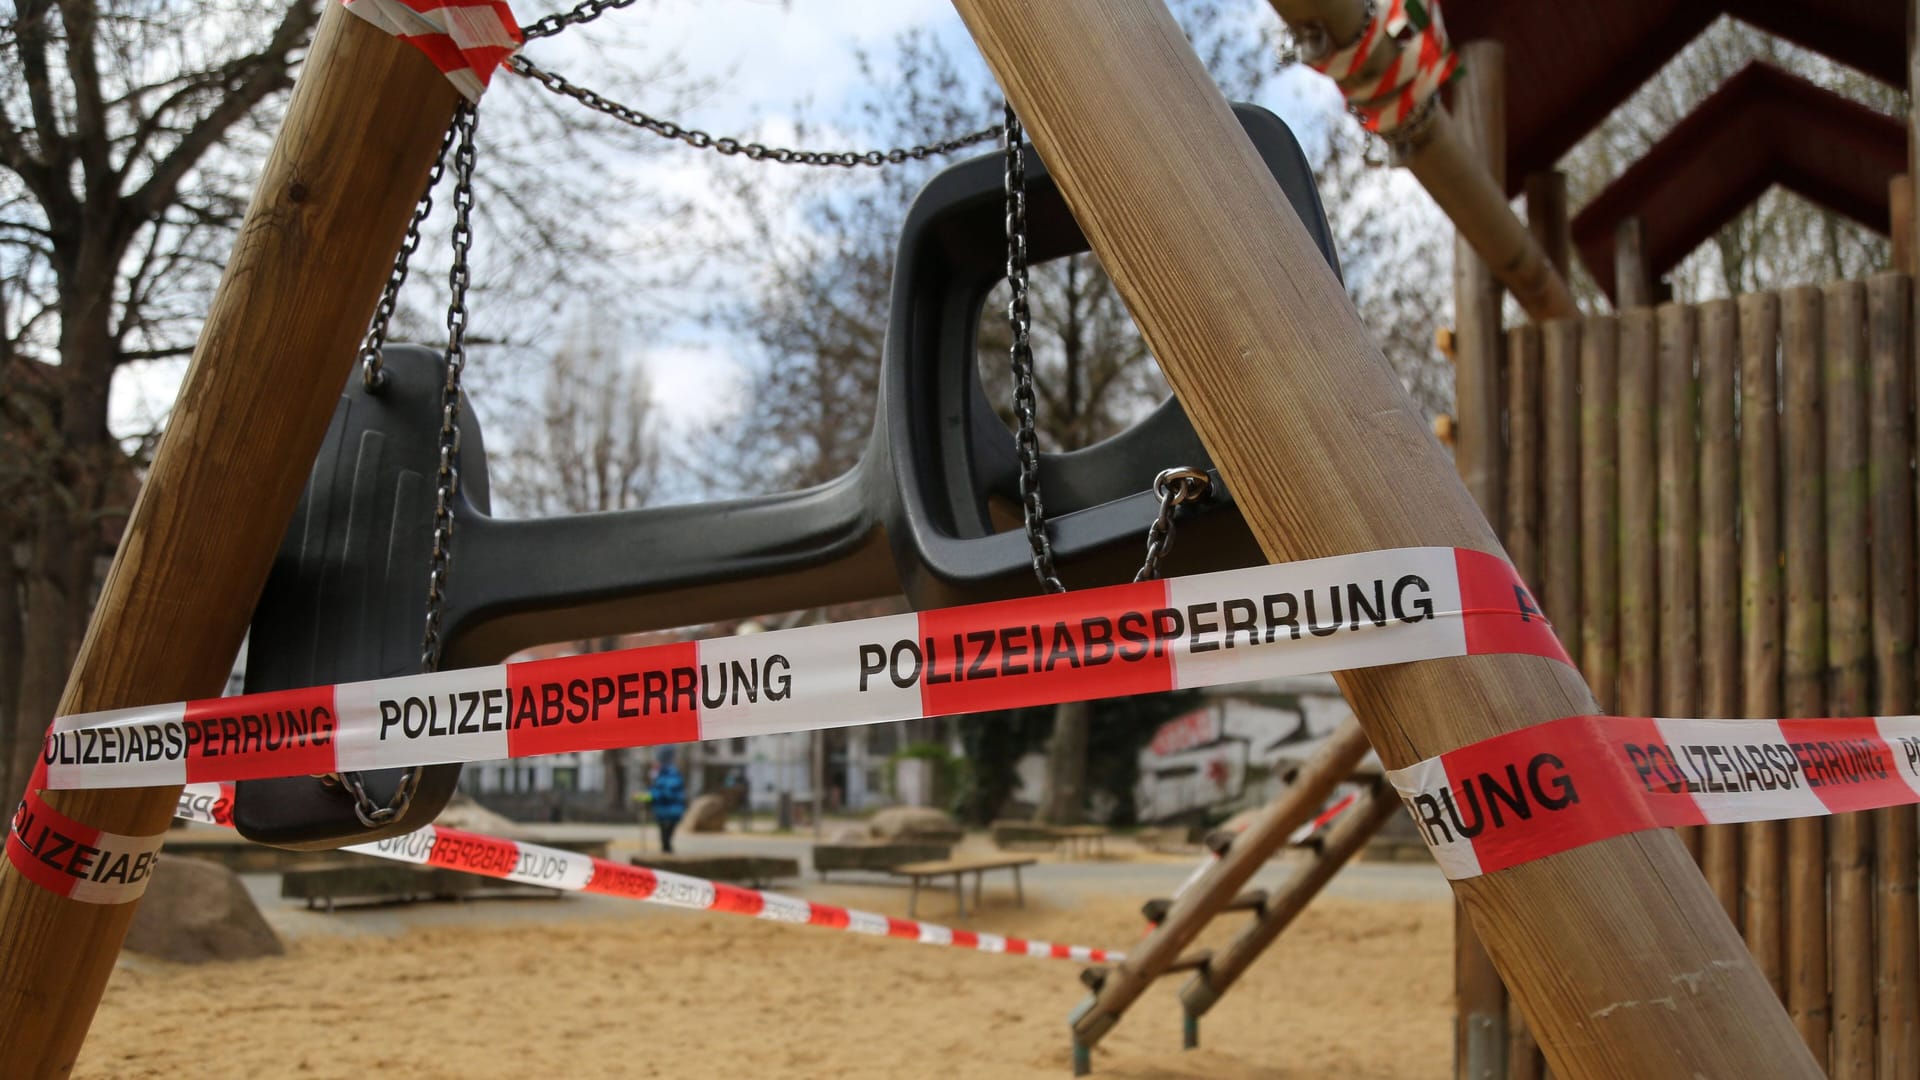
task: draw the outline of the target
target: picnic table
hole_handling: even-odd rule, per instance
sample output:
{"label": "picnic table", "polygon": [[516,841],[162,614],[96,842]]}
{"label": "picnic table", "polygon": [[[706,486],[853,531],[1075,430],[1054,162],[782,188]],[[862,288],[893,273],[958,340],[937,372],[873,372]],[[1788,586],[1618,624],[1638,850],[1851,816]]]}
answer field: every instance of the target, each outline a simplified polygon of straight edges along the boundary
{"label": "picnic table", "polygon": [[964,875],[971,872],[975,877],[974,901],[977,910],[981,903],[982,879],[986,871],[1008,869],[1013,875],[1018,906],[1024,907],[1024,898],[1019,870],[1038,861],[1034,857],[977,856],[903,864],[890,869],[890,873],[911,878],[909,918],[916,917],[917,896],[923,882],[952,875],[957,917],[963,918],[966,914],[963,884]]}

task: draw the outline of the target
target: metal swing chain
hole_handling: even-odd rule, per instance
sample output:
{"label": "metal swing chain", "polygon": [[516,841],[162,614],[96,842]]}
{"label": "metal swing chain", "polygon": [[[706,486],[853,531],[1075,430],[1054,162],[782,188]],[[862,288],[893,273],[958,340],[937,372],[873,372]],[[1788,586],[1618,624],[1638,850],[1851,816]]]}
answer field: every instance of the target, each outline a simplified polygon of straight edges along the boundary
{"label": "metal swing chain", "polygon": [[586,0],[568,11],[551,14],[520,28],[524,40],[530,41],[555,35],[568,27],[591,22],[607,12],[631,6],[637,0]]}
{"label": "metal swing chain", "polygon": [[[1032,567],[1044,593],[1066,592],[1058,573],[1046,525],[1040,478],[1040,448],[1036,432],[1037,400],[1032,349],[1023,128],[1010,103],[1004,103],[1003,141],[1007,253],[1006,275],[1010,294],[1007,310],[1010,333],[1009,357],[1014,387],[1015,438],[1024,526],[1032,553]],[[1207,472],[1189,466],[1164,469],[1155,479],[1153,489],[1160,502],[1156,516],[1149,528],[1144,563],[1133,579],[1137,583],[1158,577],[1160,563],[1173,544],[1176,510],[1180,505],[1203,498],[1211,488]]]}
{"label": "metal swing chain", "polygon": [[[439,671],[443,645],[441,634],[454,525],[452,503],[459,490],[459,473],[461,381],[466,360],[464,341],[468,319],[466,298],[470,282],[469,256],[472,240],[473,177],[477,112],[471,104],[463,101],[457,106],[449,135],[458,135],[453,150],[453,190],[452,263],[449,276],[448,332],[431,548],[421,662],[424,672]],[[391,800],[384,806],[370,797],[358,772],[341,772],[340,782],[355,799],[355,812],[364,826],[374,828],[393,822],[406,812],[417,788],[418,768],[405,768]]]}
{"label": "metal swing chain", "polygon": [[1058,575],[1046,526],[1039,476],[1039,445],[1035,427],[1037,406],[1030,334],[1031,324],[1028,263],[1023,128],[1010,103],[1003,103],[1005,224],[1007,247],[1006,275],[1010,294],[1007,309],[1010,334],[1009,356],[1014,390],[1015,440],[1024,525],[1032,554],[1032,567],[1044,593],[1066,592]]}
{"label": "metal swing chain", "polygon": [[385,386],[386,376],[383,366],[383,353],[391,320],[396,311],[398,295],[408,276],[410,258],[417,250],[421,240],[420,229],[431,212],[434,191],[443,176],[448,152],[454,141],[457,125],[449,124],[423,191],[411,218],[358,355],[364,388],[370,393],[377,393]]}
{"label": "metal swing chain", "polygon": [[606,98],[532,62],[520,53],[505,60],[507,69],[532,80],[559,96],[570,98],[595,111],[655,135],[728,156],[743,156],[751,160],[808,166],[875,167],[944,155],[996,138],[1002,132],[998,125],[936,142],[886,150],[848,151],[819,151],[766,146],[762,143],[712,134],[653,116]]}

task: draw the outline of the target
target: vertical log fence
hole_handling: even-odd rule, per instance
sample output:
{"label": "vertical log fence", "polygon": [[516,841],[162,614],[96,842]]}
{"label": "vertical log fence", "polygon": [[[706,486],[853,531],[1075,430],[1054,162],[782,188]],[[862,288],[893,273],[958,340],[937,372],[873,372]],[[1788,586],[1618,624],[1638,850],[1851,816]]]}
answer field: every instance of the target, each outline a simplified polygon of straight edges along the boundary
{"label": "vertical log fence", "polygon": [[[1509,329],[1504,400],[1503,539],[1604,706],[1615,713],[1722,717],[1847,716],[1920,712],[1916,696],[1916,420],[1915,304],[1909,276],[1899,273],[1691,305],[1672,304]],[[1920,812],[1911,807],[1789,822],[1698,827],[1687,846],[1817,1059],[1836,1077],[1892,1079],[1920,1075]],[[1516,1045],[1507,1062],[1507,1080],[1540,1076],[1539,1060]]]}

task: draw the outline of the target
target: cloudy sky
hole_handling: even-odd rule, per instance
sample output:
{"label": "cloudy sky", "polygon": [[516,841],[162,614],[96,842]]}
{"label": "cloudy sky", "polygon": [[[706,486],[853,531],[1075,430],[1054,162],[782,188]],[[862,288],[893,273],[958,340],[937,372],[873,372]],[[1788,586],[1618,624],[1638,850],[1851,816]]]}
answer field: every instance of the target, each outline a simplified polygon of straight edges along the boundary
{"label": "cloudy sky", "polygon": [[[592,87],[603,63],[644,72],[670,60],[677,85],[703,84],[707,89],[668,108],[640,97],[627,103],[710,132],[782,145],[830,149],[885,146],[885,135],[863,130],[858,105],[873,94],[877,76],[862,72],[860,56],[884,65],[902,33],[917,29],[933,36],[972,70],[972,80],[984,87],[990,78],[950,0],[644,0],[630,8],[527,47],[530,58]],[[674,222],[609,223],[609,229],[649,229],[680,238],[689,253],[704,250],[702,230],[727,227],[726,186],[744,177],[777,190],[794,181],[794,169],[730,159],[635,134],[633,152],[614,150],[612,183],[636,185],[683,200],[693,211]],[[675,403],[675,414],[700,423],[731,410],[746,343],[689,314],[654,323],[631,360],[646,367],[660,398]],[[1261,101],[1291,123],[1312,156],[1318,152],[1318,129],[1339,115],[1338,95],[1328,82],[1304,70],[1289,70],[1273,81]],[[149,428],[170,406],[184,363],[146,365],[125,374],[114,387],[117,424],[124,432]],[[511,383],[539,357],[482,352],[469,387],[484,420],[517,394]],[[435,214],[403,307],[430,314],[440,302],[433,293],[445,271],[444,220]],[[1250,37],[1278,25],[1264,0],[1223,3],[1226,18],[1246,21]],[[697,308],[699,298],[668,289],[635,299],[652,313]],[[487,303],[483,292],[474,325],[484,335],[490,320],[512,321],[517,314]],[[515,3],[523,22],[570,3]],[[498,88],[488,98],[495,113],[518,105]],[[512,271],[488,266],[484,249],[477,253],[478,277]],[[998,119],[983,114],[981,126]]]}

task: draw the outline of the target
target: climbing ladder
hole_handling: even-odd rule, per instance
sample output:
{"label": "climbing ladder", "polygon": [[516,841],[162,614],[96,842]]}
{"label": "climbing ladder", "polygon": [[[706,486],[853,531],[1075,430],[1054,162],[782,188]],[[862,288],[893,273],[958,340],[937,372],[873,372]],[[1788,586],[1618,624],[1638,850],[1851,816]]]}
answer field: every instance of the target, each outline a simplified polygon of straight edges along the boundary
{"label": "climbing ladder", "polygon": [[[1153,981],[1174,972],[1194,972],[1182,991],[1184,1047],[1198,1045],[1198,1021],[1352,856],[1376,833],[1399,804],[1384,776],[1375,773],[1360,801],[1337,820],[1311,859],[1274,895],[1243,887],[1319,809],[1337,784],[1353,776],[1370,747],[1356,720],[1348,719],[1331,736],[1288,789],[1271,802],[1243,833],[1209,840],[1217,856],[1176,898],[1148,900],[1142,911],[1155,927],[1118,965],[1085,968],[1081,977],[1093,994],[1071,1013],[1074,1075],[1085,1076],[1091,1069],[1091,1050]],[[1205,949],[1188,951],[1196,936],[1217,917],[1235,911],[1252,911],[1253,919],[1220,955]]]}

